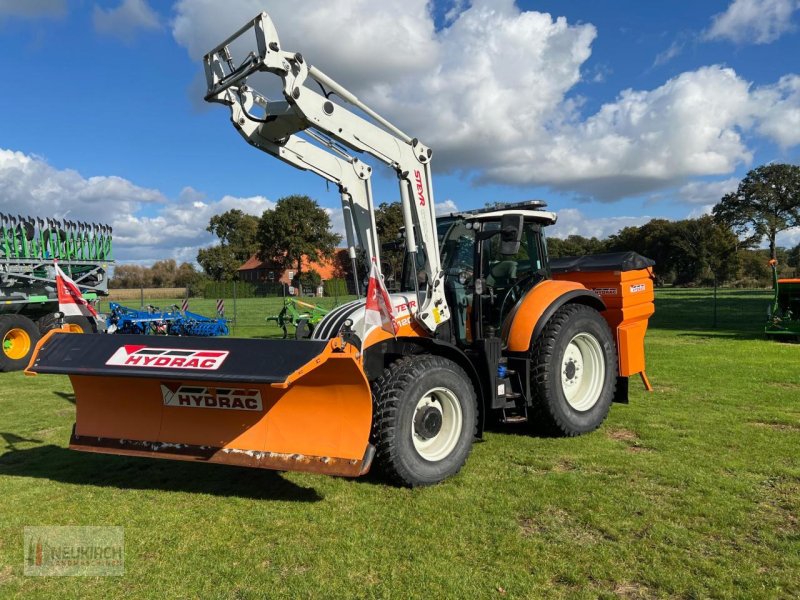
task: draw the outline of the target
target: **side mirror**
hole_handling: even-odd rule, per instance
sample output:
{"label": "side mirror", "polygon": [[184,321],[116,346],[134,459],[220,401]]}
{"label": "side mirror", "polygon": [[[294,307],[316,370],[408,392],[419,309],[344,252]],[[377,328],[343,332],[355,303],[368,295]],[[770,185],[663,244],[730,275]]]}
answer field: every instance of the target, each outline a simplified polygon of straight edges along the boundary
{"label": "side mirror", "polygon": [[519,252],[523,230],[523,215],[519,214],[503,214],[501,221],[501,241],[500,254],[506,256],[511,256],[515,255]]}

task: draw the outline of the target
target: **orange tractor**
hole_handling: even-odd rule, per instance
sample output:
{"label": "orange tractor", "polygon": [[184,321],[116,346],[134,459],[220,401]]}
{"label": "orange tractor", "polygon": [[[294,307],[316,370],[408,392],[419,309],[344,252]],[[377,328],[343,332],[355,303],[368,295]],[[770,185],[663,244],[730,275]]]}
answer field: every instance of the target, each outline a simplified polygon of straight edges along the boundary
{"label": "orange tractor", "polygon": [[[405,266],[401,292],[388,295],[398,330],[373,324],[362,298],[332,310],[316,326],[310,339],[278,340],[159,338],[144,336],[82,336],[53,331],[39,342],[28,372],[69,374],[76,394],[77,420],[70,447],[82,451],[222,463],[353,476],[365,474],[374,462],[397,483],[412,486],[434,484],[456,473],[465,463],[473,442],[490,419],[503,422],[540,421],[562,435],[579,435],[598,428],[614,401],[626,402],[628,378],[639,374],[645,382],[644,337],[653,306],[652,262],[633,253],[587,257],[564,263],[548,261],[543,229],[557,220],[539,201],[453,215],[439,241],[430,168],[431,150],[378,115],[337,82],[306,62],[300,54],[282,50],[270,18],[264,12],[206,55],[207,100],[228,106],[234,127],[253,147],[335,183],[340,191],[351,258],[362,248],[371,264],[381,265],[370,179],[373,168],[349,154],[351,150],[368,154],[396,171],[404,217]],[[269,101],[247,83],[256,72],[277,75],[283,84],[283,101]],[[237,65],[230,50],[232,42],[253,32],[256,49]]]}

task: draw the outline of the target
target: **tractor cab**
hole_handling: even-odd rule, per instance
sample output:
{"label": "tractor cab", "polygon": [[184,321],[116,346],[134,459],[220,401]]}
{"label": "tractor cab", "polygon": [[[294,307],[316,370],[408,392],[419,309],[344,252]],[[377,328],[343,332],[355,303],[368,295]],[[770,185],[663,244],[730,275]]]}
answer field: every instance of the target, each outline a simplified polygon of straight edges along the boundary
{"label": "tractor cab", "polygon": [[[451,311],[452,335],[459,345],[466,346],[477,340],[496,336],[512,309],[528,290],[550,276],[543,228],[556,222],[556,214],[544,210],[545,202],[531,201],[496,208],[488,208],[448,215],[437,220],[443,269],[445,273],[445,292]],[[407,268],[405,280],[408,289],[412,289],[414,272]]]}

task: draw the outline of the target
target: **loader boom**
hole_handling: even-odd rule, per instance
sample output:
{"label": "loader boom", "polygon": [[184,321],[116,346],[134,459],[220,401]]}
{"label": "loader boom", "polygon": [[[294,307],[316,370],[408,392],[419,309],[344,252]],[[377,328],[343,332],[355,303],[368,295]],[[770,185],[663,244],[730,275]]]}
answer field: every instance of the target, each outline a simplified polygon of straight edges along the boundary
{"label": "loader boom", "polygon": [[[346,168],[330,160],[343,160],[296,136],[302,132],[334,152],[344,156],[363,180],[358,163],[341,149],[339,144],[357,152],[367,153],[393,168],[397,172],[406,236],[406,249],[415,264],[419,251],[424,255],[423,281],[427,284],[424,298],[414,316],[428,331],[433,332],[450,317],[445,297],[436,226],[430,162],[433,151],[409,136],[364,104],[351,92],[316,68],[308,64],[301,54],[282,50],[273,23],[267,14],[263,12],[203,57],[208,86],[207,101],[221,103],[231,108],[233,124],[251,144],[297,167],[314,172],[340,185]],[[351,199],[342,206],[350,205],[355,233],[348,231],[348,243],[357,243],[366,249],[370,258],[377,255],[379,246],[374,223],[374,209],[368,184],[362,194],[356,191],[360,186],[345,185]],[[278,75],[282,82],[283,101],[271,101],[250,88],[247,82],[249,77],[259,71]],[[255,34],[256,51],[251,52],[237,67],[230,46],[250,30]],[[362,116],[331,100],[333,94],[366,116]],[[264,117],[258,117],[251,112],[257,104],[264,109]],[[307,86],[307,80],[319,85],[321,92]]]}

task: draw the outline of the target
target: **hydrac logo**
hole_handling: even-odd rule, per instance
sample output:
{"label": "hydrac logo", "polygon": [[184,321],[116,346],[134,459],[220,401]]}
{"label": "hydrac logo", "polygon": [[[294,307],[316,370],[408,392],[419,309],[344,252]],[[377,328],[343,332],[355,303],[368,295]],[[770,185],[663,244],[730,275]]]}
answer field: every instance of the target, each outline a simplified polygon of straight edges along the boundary
{"label": "hydrac logo", "polygon": [[146,368],[156,368],[202,370],[217,370],[222,364],[228,355],[228,351],[187,350],[147,347],[143,345],[126,345],[119,348],[107,361],[106,365]]}
{"label": "hydrac logo", "polygon": [[233,410],[262,411],[262,401],[260,391],[256,389],[213,388],[162,383],[161,388],[164,405],[178,407],[211,408]]}

